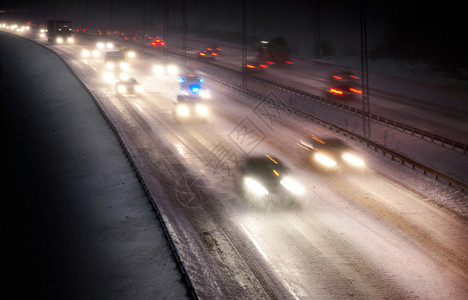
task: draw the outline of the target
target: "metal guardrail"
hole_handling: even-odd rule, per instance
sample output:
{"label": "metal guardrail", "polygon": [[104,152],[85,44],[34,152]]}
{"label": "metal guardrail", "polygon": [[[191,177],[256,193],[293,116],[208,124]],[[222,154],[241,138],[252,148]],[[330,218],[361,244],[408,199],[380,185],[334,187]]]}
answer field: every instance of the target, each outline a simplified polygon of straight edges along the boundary
{"label": "metal guardrail", "polygon": [[[360,141],[376,151],[381,151],[384,156],[389,155],[392,160],[399,159],[403,165],[408,163],[414,170],[419,169],[426,175],[430,174],[438,181],[444,181],[450,186],[457,186],[463,192],[468,191],[468,184],[415,161],[383,146],[368,140],[351,132],[302,111],[288,107],[289,111],[312,120],[335,131]],[[368,117],[375,121],[409,134],[422,137],[443,147],[451,146],[452,149],[460,151],[467,156],[468,152],[468,145],[422,130],[406,124],[373,114],[368,114]],[[361,115],[365,114],[362,110],[333,100],[329,98],[325,98],[263,78],[249,74],[248,76],[266,85],[289,93],[295,95],[333,106],[337,108],[357,114]],[[254,91],[248,90],[217,78],[205,73],[204,76],[221,84],[263,100],[263,96]],[[207,64],[241,75],[241,71],[232,69],[212,62],[204,62]],[[179,53],[169,52],[173,55],[178,56],[183,56]],[[188,58],[195,60],[192,56]]]}
{"label": "metal guardrail", "polygon": [[[393,160],[399,160],[402,165],[407,165],[411,166],[413,170],[421,170],[424,175],[432,175],[435,180],[446,182],[450,186],[455,186],[459,188],[462,193],[468,191],[468,184],[465,183],[457,179],[447,175],[396,152],[376,143],[366,139],[347,130],[339,127],[312,115],[287,106],[287,110],[295,114],[313,121],[327,128],[350,138],[357,140],[361,143],[365,144],[367,147],[380,152],[385,156],[389,156]],[[256,92],[237,86],[207,74],[201,74],[206,78],[228,87],[244,93],[259,99],[263,99],[265,97]]]}

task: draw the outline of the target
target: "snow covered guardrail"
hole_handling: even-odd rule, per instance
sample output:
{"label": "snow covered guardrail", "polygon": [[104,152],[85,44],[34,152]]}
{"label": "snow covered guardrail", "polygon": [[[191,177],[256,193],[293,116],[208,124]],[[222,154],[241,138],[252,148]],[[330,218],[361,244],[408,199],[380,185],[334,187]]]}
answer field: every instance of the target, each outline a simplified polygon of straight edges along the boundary
{"label": "snow covered guardrail", "polygon": [[[250,76],[268,86],[274,88],[308,99],[327,104],[340,109],[346,111],[363,116],[363,115],[367,115],[370,119],[408,134],[419,137],[437,144],[443,147],[451,148],[453,150],[463,153],[464,155],[468,155],[468,145],[427,131],[419,129],[415,127],[383,117],[373,114],[366,113],[361,109],[353,107],[331,99],[322,97],[297,89],[289,87],[285,85],[262,78],[255,76]],[[230,71],[236,71],[235,69]]]}

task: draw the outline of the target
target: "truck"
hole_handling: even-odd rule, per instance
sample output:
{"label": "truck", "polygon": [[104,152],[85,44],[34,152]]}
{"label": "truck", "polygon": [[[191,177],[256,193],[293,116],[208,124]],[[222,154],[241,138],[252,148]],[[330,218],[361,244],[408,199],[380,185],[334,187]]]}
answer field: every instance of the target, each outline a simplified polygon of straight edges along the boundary
{"label": "truck", "polygon": [[293,63],[290,57],[291,49],[287,41],[284,37],[275,37],[269,40],[263,40],[256,44],[257,60],[267,64],[271,66],[275,65],[279,66],[284,65],[292,65]]}
{"label": "truck", "polygon": [[71,21],[55,20],[47,20],[47,34],[48,42],[51,43],[61,44],[66,43],[73,43],[73,38],[72,23]]}

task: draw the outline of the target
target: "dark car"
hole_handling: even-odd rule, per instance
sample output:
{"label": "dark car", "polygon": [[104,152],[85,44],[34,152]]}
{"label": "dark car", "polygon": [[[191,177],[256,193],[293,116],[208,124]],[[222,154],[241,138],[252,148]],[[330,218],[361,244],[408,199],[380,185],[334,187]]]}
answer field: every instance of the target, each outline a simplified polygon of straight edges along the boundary
{"label": "dark car", "polygon": [[261,72],[267,69],[268,69],[268,64],[264,62],[256,60],[251,60],[253,61],[249,61],[243,66],[243,70],[244,68],[246,72],[251,73],[256,73]]}
{"label": "dark car", "polygon": [[116,83],[116,94],[121,95],[136,95],[141,93],[142,92],[142,88],[135,78],[127,78],[129,79],[122,80],[118,80]]}
{"label": "dark car", "polygon": [[298,143],[300,147],[307,151],[307,159],[316,166],[327,170],[346,169],[346,168],[361,169],[366,166],[364,160],[350,147],[340,139],[336,138],[322,139],[313,135],[310,137],[302,140]]}
{"label": "dark car", "polygon": [[214,51],[208,50],[203,50],[198,52],[197,53],[196,58],[203,59],[215,59],[218,55],[218,53]]}
{"label": "dark car", "polygon": [[237,179],[237,187],[242,198],[251,201],[261,201],[290,200],[304,193],[304,188],[296,181],[292,178],[290,169],[277,158],[269,155],[248,157],[240,164]]}
{"label": "dark car", "polygon": [[330,95],[337,97],[344,98],[348,98],[360,95],[362,93],[360,85],[361,85],[360,78],[349,71],[336,71],[330,75],[329,83],[330,87],[327,91],[328,91]]}

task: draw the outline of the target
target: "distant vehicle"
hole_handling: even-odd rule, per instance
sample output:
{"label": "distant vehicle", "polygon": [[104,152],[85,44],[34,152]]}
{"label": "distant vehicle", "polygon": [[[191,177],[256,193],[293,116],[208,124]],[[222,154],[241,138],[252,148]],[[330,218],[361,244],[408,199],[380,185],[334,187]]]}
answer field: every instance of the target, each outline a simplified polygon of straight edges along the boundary
{"label": "distant vehicle", "polygon": [[96,48],[102,50],[108,49],[106,50],[114,49],[114,43],[110,41],[102,40],[101,40],[96,43]]}
{"label": "distant vehicle", "polygon": [[306,150],[307,152],[306,156],[309,161],[316,166],[326,170],[349,169],[347,168],[357,169],[361,169],[366,166],[364,161],[359,154],[341,140],[337,138],[323,139],[313,135],[312,136],[302,140],[298,143],[300,147]]}
{"label": "distant vehicle", "polygon": [[47,38],[49,43],[62,44],[66,43],[70,44],[74,42],[72,27],[72,21],[52,20],[47,20]]}
{"label": "distant vehicle", "polygon": [[173,116],[176,122],[189,121],[200,121],[204,122],[207,121],[209,113],[209,108],[205,100],[206,98],[204,95],[205,91],[202,85],[203,80],[194,74],[190,73],[186,73],[179,77],[180,88],[177,98],[174,102]]}
{"label": "distant vehicle", "polygon": [[347,98],[353,97],[362,94],[360,87],[359,89],[360,84],[359,77],[353,74],[349,71],[336,71],[330,75],[329,83],[331,87],[327,90],[329,94],[336,97]]}
{"label": "distant vehicle", "polygon": [[256,46],[257,54],[257,60],[265,63],[271,66],[294,65],[290,57],[291,49],[288,43],[284,37],[276,37],[269,40],[263,40],[259,42]]}
{"label": "distant vehicle", "polygon": [[98,50],[94,49],[86,49],[86,48],[82,50],[82,56],[85,58],[98,58],[100,56],[100,52]]}
{"label": "distant vehicle", "polygon": [[246,63],[243,67],[246,71],[250,73],[254,73],[261,72],[269,68],[268,64],[256,60],[254,61],[250,61]]}
{"label": "distant vehicle", "polygon": [[156,47],[164,47],[165,45],[165,43],[157,37],[155,40],[151,41],[151,46]]}
{"label": "distant vehicle", "polygon": [[203,59],[215,59],[218,55],[218,53],[214,51],[208,50],[203,50],[198,52],[197,53],[196,58]]}
{"label": "distant vehicle", "polygon": [[205,50],[213,52],[219,54],[217,55],[221,54],[222,49],[220,47],[216,46],[210,46],[205,49]]}
{"label": "distant vehicle", "polygon": [[117,70],[124,71],[128,70],[129,66],[127,61],[126,60],[124,53],[120,51],[109,51],[105,53],[105,65],[106,69],[111,70]]}
{"label": "distant vehicle", "polygon": [[127,78],[129,79],[125,79],[117,80],[116,85],[116,94],[119,95],[135,95],[140,94],[143,90],[141,86],[137,81],[135,78]]}
{"label": "distant vehicle", "polygon": [[305,193],[302,185],[292,178],[291,170],[276,157],[267,155],[261,156],[254,156],[246,158],[239,167],[236,179],[236,185],[241,196],[244,200],[253,201],[260,201],[291,200]]}
{"label": "distant vehicle", "polygon": [[177,66],[171,63],[169,63],[161,61],[157,61],[153,66],[153,71],[155,75],[161,76],[170,75],[168,76],[173,76],[177,75],[178,71],[178,70]]}

